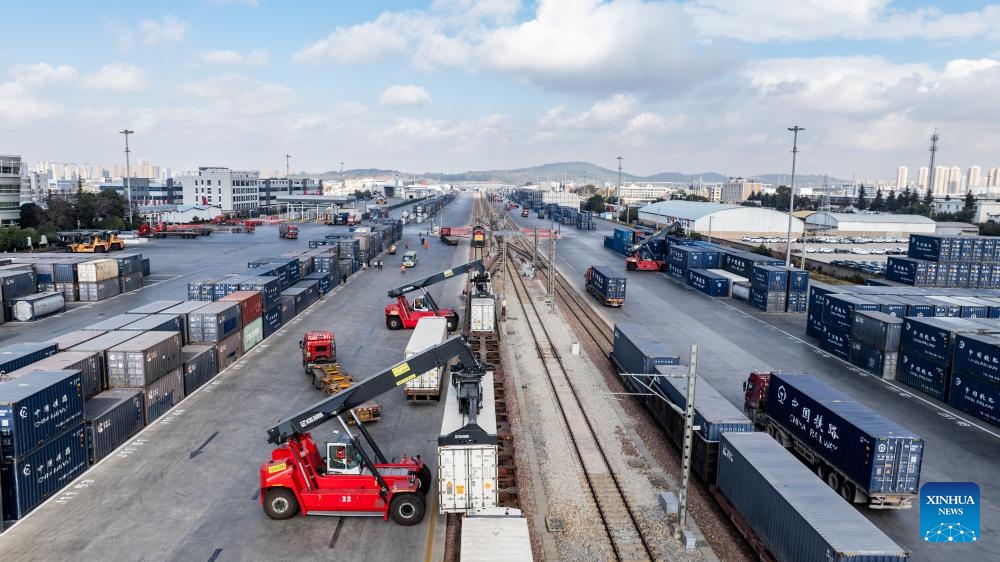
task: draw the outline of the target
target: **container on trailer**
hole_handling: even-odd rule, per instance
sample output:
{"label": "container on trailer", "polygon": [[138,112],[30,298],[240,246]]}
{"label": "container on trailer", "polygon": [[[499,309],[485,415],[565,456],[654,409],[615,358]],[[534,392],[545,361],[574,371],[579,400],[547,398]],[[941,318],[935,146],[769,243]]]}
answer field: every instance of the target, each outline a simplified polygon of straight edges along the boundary
{"label": "container on trailer", "polygon": [[218,360],[218,368],[220,372],[237,361],[242,355],[242,331],[239,331],[229,336],[216,344]]}
{"label": "container on trailer", "polygon": [[280,329],[282,325],[282,321],[281,306],[278,304],[265,311],[262,316],[263,326],[263,332],[264,338],[269,337]]}
{"label": "container on trailer", "polygon": [[947,365],[951,362],[956,334],[961,333],[999,333],[1000,329],[990,327],[975,320],[956,318],[908,318],[904,319],[900,348],[912,352],[943,365]]}
{"label": "container on trailer", "polygon": [[215,343],[240,330],[241,326],[241,310],[238,303],[228,302],[215,302],[188,313],[188,337],[190,343]]}
{"label": "container on trailer", "polygon": [[948,366],[939,364],[916,354],[904,350],[899,353],[897,376],[896,380],[910,387],[923,392],[942,401],[946,401],[950,383],[949,370]]}
{"label": "container on trailer", "polygon": [[182,367],[178,367],[144,388],[145,406],[145,423],[148,425],[160,417],[185,398],[184,385],[184,371]]}
{"label": "container on trailer", "polygon": [[78,282],[83,283],[95,283],[108,280],[115,279],[119,276],[118,262],[114,259],[96,259],[90,261],[82,262],[77,265]]}
{"label": "container on trailer", "polygon": [[15,298],[12,302],[12,316],[15,321],[30,321],[39,319],[49,315],[63,311],[65,307],[65,297],[62,292],[43,292],[37,294]]}
{"label": "container on trailer", "polygon": [[142,334],[112,348],[107,351],[108,371],[108,386],[112,388],[131,387],[138,388],[147,387],[182,364],[181,351],[183,343],[180,332],[155,332],[151,331]]}
{"label": "container on trailer", "polygon": [[105,386],[103,371],[103,362],[98,352],[70,351],[62,351],[12,372],[7,375],[10,379],[18,379],[28,372],[37,371],[60,371],[67,370],[80,372],[83,395],[86,399],[102,391]]}
{"label": "container on trailer", "polygon": [[664,343],[654,336],[643,326],[632,324],[615,324],[612,357],[622,370],[622,372],[631,373],[654,374],[657,365],[678,365],[680,361],[679,357],[670,351]]}
{"label": "container on trailer", "polygon": [[[404,350],[403,358],[406,360],[419,353],[444,342],[448,338],[447,319],[438,317],[424,317],[418,321]],[[404,384],[404,390],[407,400],[440,400],[442,386],[444,375],[444,367],[439,367],[420,374]]]}
{"label": "container on trailer", "polygon": [[182,348],[182,357],[184,373],[184,383],[185,395],[189,395],[206,383],[218,373],[218,347],[209,345],[190,345]]}
{"label": "container on trailer", "polygon": [[263,333],[263,321],[261,317],[258,317],[242,328],[242,353],[244,354],[262,341],[264,337]]}
{"label": "container on trailer", "polygon": [[50,342],[43,343],[32,343],[12,344],[0,348],[0,373],[9,373],[27,366],[57,353],[58,349],[57,344]]}
{"label": "container on trailer", "polygon": [[890,494],[914,494],[918,492],[924,440],[912,432],[810,375],[804,374],[772,373],[766,407],[767,415],[784,429],[811,448],[817,455],[849,478],[861,490],[869,495]]}
{"label": "container on trailer", "polygon": [[729,505],[741,518],[776,560],[843,562],[906,562],[910,555],[886,535],[799,462],[774,439],[763,433],[726,433],[721,437],[717,478],[717,487]]}
{"label": "container on trailer", "polygon": [[263,312],[263,302],[262,293],[258,291],[236,291],[219,300],[222,302],[235,302],[239,304],[241,312],[241,323],[244,327],[254,320],[260,318]]}
{"label": "container on trailer", "polygon": [[852,331],[852,339],[874,347],[878,349],[896,351],[899,347],[903,324],[903,320],[878,311],[856,311]]}
{"label": "container on trailer", "polygon": [[613,269],[607,266],[593,266],[590,268],[591,274],[589,285],[591,292],[595,292],[598,297],[603,300],[605,304],[612,303],[624,304],[626,292],[626,277],[622,274],[614,272]]}
{"label": "container on trailer", "polygon": [[81,376],[78,370],[60,370],[56,371],[30,371],[17,379],[0,384],[0,459],[8,460],[23,456],[36,447],[73,426],[83,421],[83,394]]}
{"label": "container on trailer", "polygon": [[85,421],[89,462],[95,464],[126,442],[144,428],[144,401],[143,392],[138,389],[116,389],[101,393],[87,400],[85,404]]}
{"label": "container on trailer", "polygon": [[112,316],[83,328],[85,330],[108,331],[124,329],[125,326],[142,319],[148,316],[141,314],[120,314]]}
{"label": "container on trailer", "polygon": [[78,283],[79,300],[86,302],[95,302],[107,299],[120,294],[120,290],[118,277],[97,282],[82,282]]}
{"label": "container on trailer", "polygon": [[495,331],[496,327],[496,298],[492,295],[487,294],[485,295],[473,295],[470,299],[470,329],[472,332],[487,333]]}
{"label": "container on trailer", "polygon": [[66,333],[49,340],[49,343],[53,343],[57,345],[58,351],[63,351],[87,341],[91,340],[106,333],[101,331],[81,330]]}
{"label": "container on trailer", "polygon": [[0,489],[3,489],[3,519],[11,521],[20,519],[44,501],[56,493],[89,467],[81,404],[80,421],[57,436],[20,457],[0,463]]}
{"label": "container on trailer", "polygon": [[976,417],[993,425],[1000,426],[1000,387],[970,375],[957,373],[952,375],[948,399],[948,403],[953,407]]}

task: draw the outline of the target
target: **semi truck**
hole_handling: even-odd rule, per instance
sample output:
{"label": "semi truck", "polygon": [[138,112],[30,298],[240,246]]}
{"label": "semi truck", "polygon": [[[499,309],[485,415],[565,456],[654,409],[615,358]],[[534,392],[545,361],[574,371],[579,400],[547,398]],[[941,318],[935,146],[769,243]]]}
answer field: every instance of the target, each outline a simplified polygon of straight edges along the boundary
{"label": "semi truck", "polygon": [[586,290],[605,306],[620,307],[624,305],[626,290],[626,279],[623,275],[615,274],[608,266],[590,266],[585,273]]}
{"label": "semi truck", "polygon": [[279,223],[279,237],[285,239],[298,239],[298,226],[293,224],[283,223]]}
{"label": "semi truck", "polygon": [[918,493],[924,442],[922,438],[862,404],[808,374],[770,373],[752,372],[744,384],[745,399],[744,410],[756,427],[765,431],[804,462],[819,477],[849,502],[865,504],[871,509],[909,509]]}

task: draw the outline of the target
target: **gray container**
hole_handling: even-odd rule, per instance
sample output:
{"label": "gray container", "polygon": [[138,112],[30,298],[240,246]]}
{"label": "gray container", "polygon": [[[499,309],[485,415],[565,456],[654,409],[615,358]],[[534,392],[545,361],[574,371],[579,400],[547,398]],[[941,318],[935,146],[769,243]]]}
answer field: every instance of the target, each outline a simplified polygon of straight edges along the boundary
{"label": "gray container", "polygon": [[182,348],[182,355],[184,374],[185,395],[189,395],[207,382],[218,373],[218,347],[208,345],[192,345]]}
{"label": "gray container", "polygon": [[183,368],[179,367],[146,387],[144,391],[146,415],[145,423],[148,425],[160,417],[185,398]]}
{"label": "gray container", "polygon": [[32,364],[12,372],[8,376],[12,379],[18,379],[30,372],[37,371],[59,371],[68,370],[80,372],[83,395],[85,399],[100,393],[105,387],[103,372],[103,362],[99,353],[83,351],[64,351],[45,358]]}
{"label": "gray container", "polygon": [[75,302],[79,301],[79,297],[78,288],[76,283],[56,283],[54,287],[55,291],[63,293],[64,297],[67,302]]}
{"label": "gray container", "polygon": [[188,314],[188,338],[190,343],[216,343],[237,332],[241,329],[241,310],[238,302],[213,302]]}
{"label": "gray container", "polygon": [[160,313],[158,314],[151,314],[141,319],[120,328],[124,330],[180,332],[184,341],[186,341],[186,333],[187,325],[185,315],[173,314]]}
{"label": "gray container", "polygon": [[64,351],[72,347],[93,339],[107,333],[102,331],[82,330],[78,330],[55,337],[48,342],[56,344],[59,351]]}
{"label": "gray container", "polygon": [[123,329],[127,325],[132,323],[145,317],[147,315],[133,314],[119,314],[82,328],[85,330],[92,330],[107,331]]}
{"label": "gray container", "polygon": [[905,562],[909,557],[908,553],[894,542],[817,477],[766,433],[724,433],[721,438],[717,476],[718,488],[732,507],[777,560],[785,561],[864,562]]}
{"label": "gray container", "polygon": [[85,402],[85,419],[89,460],[91,464],[97,463],[140,431],[145,426],[144,417],[144,399],[143,392],[137,389],[118,389],[101,393]]}
{"label": "gray container", "polygon": [[242,355],[242,332],[239,331],[226,338],[215,346],[217,350],[218,371],[220,372],[237,361]]}
{"label": "gray container", "polygon": [[141,289],[143,285],[143,276],[140,271],[129,273],[119,276],[119,288],[121,293],[125,293]]}
{"label": "gray container", "polygon": [[118,277],[113,278],[97,282],[82,282],[78,284],[79,300],[85,302],[95,302],[107,299],[120,294],[121,293]]}
{"label": "gray container", "polygon": [[14,320],[23,322],[36,320],[52,314],[55,314],[64,310],[66,301],[62,292],[43,292],[37,294],[18,298],[12,301],[12,316]]}
{"label": "gray container", "polygon": [[892,351],[898,351],[903,325],[903,320],[878,311],[859,311],[854,312],[854,319],[852,331],[852,340],[856,340],[881,350]]}
{"label": "gray container", "polygon": [[128,311],[129,314],[153,314],[160,313],[170,308],[180,304],[184,301],[168,300],[170,301],[155,301]]}
{"label": "gray container", "polygon": [[113,388],[131,387],[138,388],[147,387],[171,371],[181,366],[182,362],[181,355],[182,340],[180,332],[146,332],[141,335],[131,339],[108,350],[107,354],[108,370],[108,387]]}
{"label": "gray container", "polygon": [[177,314],[186,315],[212,303],[209,301],[188,300],[166,309],[160,312],[167,314]]}

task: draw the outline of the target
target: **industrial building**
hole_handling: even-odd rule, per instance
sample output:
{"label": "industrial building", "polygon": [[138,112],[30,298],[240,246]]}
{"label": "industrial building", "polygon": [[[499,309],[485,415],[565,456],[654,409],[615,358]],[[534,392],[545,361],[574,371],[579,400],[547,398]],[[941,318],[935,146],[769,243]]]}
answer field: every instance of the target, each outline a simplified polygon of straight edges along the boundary
{"label": "industrial building", "polygon": [[15,225],[19,223],[20,215],[22,180],[21,170],[22,164],[21,157],[16,155],[0,155],[0,225]]}
{"label": "industrial building", "polygon": [[[639,209],[638,217],[640,222],[657,226],[666,226],[678,221],[685,229],[705,234],[742,233],[787,233],[789,219],[787,214],[771,209],[755,207],[746,207],[705,202],[665,201],[647,205]],[[803,220],[792,218],[792,233],[802,233],[804,226]]]}
{"label": "industrial building", "polygon": [[180,178],[183,188],[183,203],[194,205],[211,205],[220,206],[224,212],[254,211],[260,206],[260,190],[259,173],[255,171],[238,171],[223,167],[199,167],[197,174]]}
{"label": "industrial building", "polygon": [[818,212],[809,216],[806,220],[807,229],[828,232],[835,231],[845,233],[876,233],[899,234],[907,233],[918,234],[935,234],[936,224],[932,219],[919,215],[912,215],[865,213],[844,213]]}

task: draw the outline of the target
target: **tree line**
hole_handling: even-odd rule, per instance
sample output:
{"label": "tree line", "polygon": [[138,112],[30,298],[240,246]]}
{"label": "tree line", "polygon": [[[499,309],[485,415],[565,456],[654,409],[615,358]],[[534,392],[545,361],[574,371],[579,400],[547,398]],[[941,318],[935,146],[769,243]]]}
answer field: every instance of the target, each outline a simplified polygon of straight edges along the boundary
{"label": "tree line", "polygon": [[57,237],[58,232],[78,229],[111,230],[123,230],[135,223],[135,217],[127,224],[125,220],[127,200],[114,191],[104,191],[92,193],[79,190],[71,195],[51,195],[47,198],[45,207],[32,203],[21,205],[19,225],[0,227],[0,251],[14,251],[27,249],[29,237],[33,246],[37,246],[42,234],[51,241]]}

